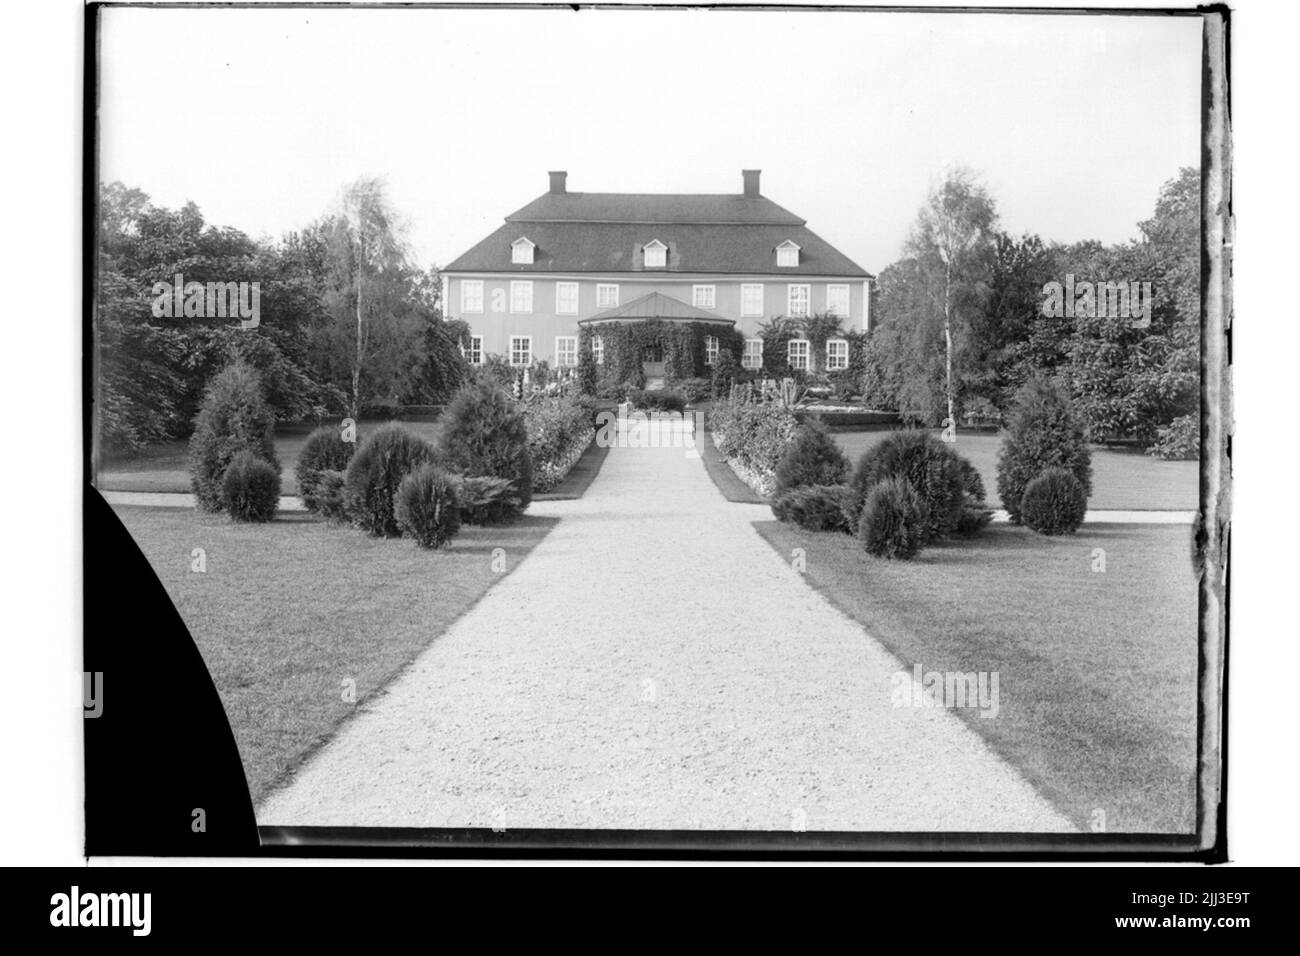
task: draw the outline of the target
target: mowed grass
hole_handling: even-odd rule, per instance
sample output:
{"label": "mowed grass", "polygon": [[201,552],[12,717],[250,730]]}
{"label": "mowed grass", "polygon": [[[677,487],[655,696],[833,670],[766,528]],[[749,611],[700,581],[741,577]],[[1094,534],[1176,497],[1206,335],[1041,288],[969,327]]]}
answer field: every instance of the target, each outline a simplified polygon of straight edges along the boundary
{"label": "mowed grass", "polygon": [[[787,524],[760,521],[755,527],[786,561],[794,548],[806,549],[806,579],[912,670],[999,673],[1000,713],[983,719],[974,708],[953,710],[1086,833],[1102,810],[1107,832],[1186,833],[1194,831],[1198,660],[1197,597],[1190,526],[1097,525],[1075,536],[1048,538],[1014,526],[996,524],[975,540],[938,543],[910,562],[889,562],[866,555],[851,535],[810,532]],[[1105,550],[1105,573],[1093,572],[1094,548]]]}
{"label": "mowed grass", "polygon": [[[1199,505],[1199,463],[1194,461],[1162,461],[1135,450],[1092,446],[1093,490],[1087,506],[1092,510],[1164,510],[1195,511]],[[997,495],[996,464],[1001,444],[1000,435],[988,433],[959,432],[955,450],[969,460],[981,474],[991,507],[1002,508]],[[888,429],[836,432],[833,437],[854,464],[865,449],[879,442],[890,433]]]}
{"label": "mowed grass", "polygon": [[[188,441],[177,441],[150,446],[137,455],[108,462],[102,466],[95,482],[100,490],[139,492],[192,493],[188,468]],[[294,471],[299,457],[307,438],[317,426],[314,422],[278,425],[275,434],[275,448],[281,467],[281,495],[292,496],[298,493]],[[437,421],[399,421],[404,427],[431,442],[437,442],[441,426]],[[378,420],[361,420],[357,427],[358,441],[362,441],[367,433],[385,422]]]}
{"label": "mowed grass", "polygon": [[[225,518],[177,509],[125,507],[115,509],[152,566],[192,635],[221,697],[239,748],[254,803],[290,774],[306,755],[334,734],[361,701],[384,686],[510,570],[545,536],[557,519],[524,516],[516,525],[499,528],[464,528],[445,551],[425,552],[408,540],[381,540],[304,515],[282,516],[267,525],[238,525]],[[191,571],[193,548],[205,549],[207,572]],[[504,548],[506,572],[493,570],[493,549]],[[355,680],[356,704],[343,700],[344,680]]]}

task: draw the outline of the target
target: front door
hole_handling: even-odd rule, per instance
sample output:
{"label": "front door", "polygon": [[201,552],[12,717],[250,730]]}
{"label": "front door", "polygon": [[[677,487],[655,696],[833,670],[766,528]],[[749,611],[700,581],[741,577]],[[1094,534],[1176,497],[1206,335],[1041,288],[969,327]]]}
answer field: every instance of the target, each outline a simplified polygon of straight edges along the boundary
{"label": "front door", "polygon": [[666,364],[662,347],[654,347],[646,350],[643,357],[643,375],[648,379],[664,377]]}

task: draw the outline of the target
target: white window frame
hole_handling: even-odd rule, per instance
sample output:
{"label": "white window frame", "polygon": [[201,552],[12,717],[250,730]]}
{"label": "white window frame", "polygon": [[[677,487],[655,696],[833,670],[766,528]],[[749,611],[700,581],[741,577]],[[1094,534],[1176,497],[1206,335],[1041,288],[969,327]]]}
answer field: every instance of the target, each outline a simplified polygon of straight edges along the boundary
{"label": "white window frame", "polygon": [[[530,280],[510,280],[510,301],[509,305],[511,314],[531,314],[533,310],[533,287],[534,283]],[[516,308],[517,296],[517,290],[521,292],[526,289],[527,293],[527,308]]]}
{"label": "white window frame", "polygon": [[511,245],[512,264],[534,264],[535,243],[525,237],[521,237],[513,242]]}
{"label": "white window frame", "polygon": [[[668,249],[667,245],[657,239],[654,239],[644,245],[642,249],[643,253],[643,262],[645,268],[666,268],[667,255]],[[651,262],[650,257],[652,250],[658,261]]]}
{"label": "white window frame", "polygon": [[[789,339],[787,347],[787,361],[792,369],[808,371],[810,368],[810,344],[808,340],[804,339]],[[795,346],[797,345],[803,346],[800,350],[802,364],[796,363]]]}
{"label": "white window frame", "polygon": [[787,240],[776,247],[776,266],[782,268],[794,268],[800,265],[800,247],[791,240]]}
{"label": "white window frame", "polygon": [[710,335],[706,335],[704,341],[705,352],[704,359],[705,366],[711,366],[716,363],[720,350],[720,339],[716,336]]}
{"label": "white window frame", "polygon": [[[578,363],[578,336],[555,336],[555,361],[556,367],[576,367]],[[568,360],[563,360],[563,354],[560,343],[569,343],[571,347]]]}
{"label": "white window frame", "polygon": [[[597,286],[596,300],[598,309],[614,308],[620,306],[620,286],[616,283],[598,283]],[[611,297],[612,301],[602,301],[602,294],[612,293]]]}
{"label": "white window frame", "polygon": [[692,303],[694,307],[711,310],[716,310],[716,286],[711,284],[692,285]]}
{"label": "white window frame", "polygon": [[[838,338],[834,338],[826,340],[826,371],[846,370],[849,366],[849,344],[846,339]],[[832,346],[837,346],[833,351]]]}
{"label": "white window frame", "polygon": [[[482,314],[484,310],[484,280],[472,280],[462,279],[460,283],[460,294],[461,312],[468,314]],[[477,290],[477,308],[471,305],[471,297],[468,293],[472,290]]]}
{"label": "white window frame", "polygon": [[591,338],[591,348],[594,364],[599,365],[604,365],[604,347],[603,338],[599,335],[593,335]]}
{"label": "white window frame", "polygon": [[[578,282],[557,281],[555,287],[555,315],[577,315],[579,311],[579,296],[580,290]],[[572,308],[562,308],[561,289],[572,289]]]}
{"label": "white window frame", "polygon": [[763,356],[763,340],[759,338],[747,338],[745,342],[741,363],[743,368],[752,369],[761,369]]}
{"label": "white window frame", "polygon": [[[811,285],[804,283],[790,283],[787,289],[787,317],[794,318],[805,318],[811,315]],[[796,312],[794,306],[795,290],[803,289],[804,297],[804,311]]]}
{"label": "white window frame", "polygon": [[[741,288],[741,300],[740,313],[742,317],[762,317],[764,313],[764,283],[742,283]],[[747,308],[747,293],[753,290],[757,290],[757,303],[756,307]]]}
{"label": "white window frame", "polygon": [[[509,339],[509,348],[508,352],[509,364],[513,367],[526,367],[532,364],[533,354],[533,337],[530,335],[512,335]],[[527,343],[527,361],[523,362],[517,362],[515,357],[516,349],[515,342],[523,341]]]}
{"label": "white window frame", "polygon": [[469,335],[469,349],[462,349],[463,355],[468,363],[474,365],[482,365],[484,360],[483,351],[483,336],[479,335]]}
{"label": "white window frame", "polygon": [[[851,312],[851,293],[849,284],[834,283],[826,285],[826,314],[848,320]],[[838,291],[843,296],[843,310],[838,310],[832,306],[833,295]]]}

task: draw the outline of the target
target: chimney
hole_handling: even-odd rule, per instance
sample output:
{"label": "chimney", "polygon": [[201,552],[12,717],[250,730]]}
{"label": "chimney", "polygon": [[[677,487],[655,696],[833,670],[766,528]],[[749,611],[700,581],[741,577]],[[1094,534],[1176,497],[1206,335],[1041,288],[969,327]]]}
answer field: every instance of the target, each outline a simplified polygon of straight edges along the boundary
{"label": "chimney", "polygon": [[549,192],[552,194],[566,194],[566,182],[567,172],[563,171],[549,171],[550,185]]}
{"label": "chimney", "polygon": [[742,170],[744,186],[744,197],[759,197],[759,179],[761,170],[753,169]]}

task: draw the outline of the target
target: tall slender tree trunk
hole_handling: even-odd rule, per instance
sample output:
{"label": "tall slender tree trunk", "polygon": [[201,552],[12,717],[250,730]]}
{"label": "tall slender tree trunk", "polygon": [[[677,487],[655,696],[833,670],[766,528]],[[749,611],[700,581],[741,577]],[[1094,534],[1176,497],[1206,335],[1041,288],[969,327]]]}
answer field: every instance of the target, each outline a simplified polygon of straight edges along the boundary
{"label": "tall slender tree trunk", "polygon": [[944,324],[946,351],[946,389],[948,424],[954,435],[956,427],[953,374],[953,344],[951,323],[952,307],[952,298],[951,294],[952,278],[951,256],[946,263],[944,300]]}
{"label": "tall slender tree trunk", "polygon": [[356,326],[356,349],[352,372],[352,402],[351,415],[354,420],[359,419],[360,405],[360,380],[364,354],[363,288],[363,268],[361,255],[358,255],[357,269]]}

